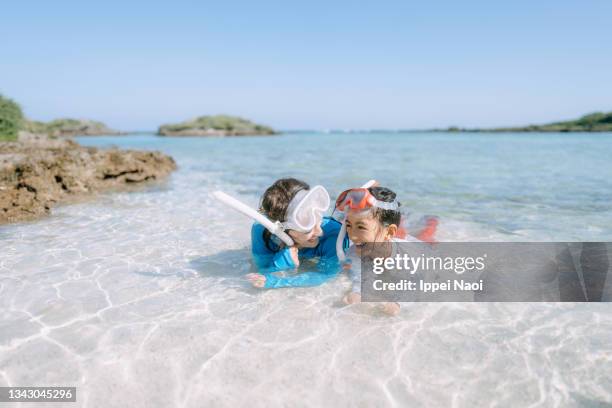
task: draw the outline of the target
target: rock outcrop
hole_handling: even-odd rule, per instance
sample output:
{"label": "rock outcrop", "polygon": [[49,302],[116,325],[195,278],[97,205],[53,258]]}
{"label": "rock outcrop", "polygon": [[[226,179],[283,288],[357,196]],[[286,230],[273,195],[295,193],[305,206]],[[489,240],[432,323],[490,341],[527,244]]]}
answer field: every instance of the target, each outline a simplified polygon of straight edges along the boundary
{"label": "rock outcrop", "polygon": [[71,140],[51,139],[43,135],[37,135],[21,132],[18,142],[0,142],[0,224],[33,219],[49,213],[54,205],[78,197],[97,192],[125,187],[134,184],[163,179],[177,167],[172,157],[158,152],[111,149],[101,149],[90,147],[84,147]]}

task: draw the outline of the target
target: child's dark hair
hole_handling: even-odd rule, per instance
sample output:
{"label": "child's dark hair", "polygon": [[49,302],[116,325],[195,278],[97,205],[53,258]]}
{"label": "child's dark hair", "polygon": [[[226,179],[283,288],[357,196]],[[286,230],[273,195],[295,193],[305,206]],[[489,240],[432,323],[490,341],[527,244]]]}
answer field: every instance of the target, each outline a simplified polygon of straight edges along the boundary
{"label": "child's dark hair", "polygon": [[[382,224],[386,226],[393,224],[400,226],[401,219],[401,215],[399,208],[396,210],[389,210],[373,207],[373,216]],[[396,193],[385,187],[376,186],[368,188],[369,191],[377,200],[390,203],[394,201],[396,197]],[[398,201],[398,207],[401,205]]]}
{"label": "child's dark hair", "polygon": [[[263,194],[259,210],[270,219],[273,221],[280,221],[282,222],[286,220],[288,207],[291,201],[299,191],[311,189],[308,184],[300,180],[293,178],[284,178],[276,181]],[[266,247],[271,250],[270,243],[272,234],[268,230],[264,230],[263,236]]]}

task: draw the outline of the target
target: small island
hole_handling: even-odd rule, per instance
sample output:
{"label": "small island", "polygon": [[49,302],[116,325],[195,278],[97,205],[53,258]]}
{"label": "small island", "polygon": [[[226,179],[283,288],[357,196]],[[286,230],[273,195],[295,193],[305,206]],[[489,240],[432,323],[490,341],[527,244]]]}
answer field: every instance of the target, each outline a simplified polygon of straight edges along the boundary
{"label": "small island", "polygon": [[49,122],[45,122],[26,120],[24,124],[24,130],[36,134],[46,134],[53,137],[95,136],[108,135],[121,135],[122,133],[116,130],[110,128],[103,123],[98,121],[83,119],[62,118],[53,120]]}
{"label": "small island", "polygon": [[448,128],[442,131],[457,132],[612,132],[612,112],[605,113],[601,112],[591,113],[575,120],[556,122],[540,125],[531,125],[520,127],[484,128],[476,128],[472,129],[453,127]]}
{"label": "small island", "polygon": [[275,130],[267,126],[261,125],[239,117],[226,115],[216,115],[212,116],[201,116],[194,119],[174,124],[168,124],[160,126],[158,130],[158,134],[164,136],[237,136],[260,135],[274,135],[278,133]]}

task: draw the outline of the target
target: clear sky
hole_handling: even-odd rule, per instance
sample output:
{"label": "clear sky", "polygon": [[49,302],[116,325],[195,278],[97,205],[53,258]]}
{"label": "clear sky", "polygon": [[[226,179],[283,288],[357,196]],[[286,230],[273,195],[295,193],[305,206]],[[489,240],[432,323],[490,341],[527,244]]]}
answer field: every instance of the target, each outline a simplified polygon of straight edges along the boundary
{"label": "clear sky", "polygon": [[93,118],[123,130],[155,129],[159,124],[182,120],[204,114],[226,113],[240,115],[281,129],[316,128],[412,128],[513,125],[568,119],[597,110],[612,111],[612,1],[547,1],[317,1],[145,1],[22,1],[3,2],[0,14],[0,92],[18,101],[31,119],[44,120],[60,117]]}

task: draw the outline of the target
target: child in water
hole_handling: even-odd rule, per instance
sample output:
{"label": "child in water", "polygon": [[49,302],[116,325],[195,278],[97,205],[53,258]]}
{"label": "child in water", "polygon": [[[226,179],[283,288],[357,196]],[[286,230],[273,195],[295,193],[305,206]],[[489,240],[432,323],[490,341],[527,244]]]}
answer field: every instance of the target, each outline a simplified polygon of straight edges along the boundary
{"label": "child in water", "polygon": [[[316,186],[311,189],[307,183],[293,178],[287,178],[278,180],[264,192],[259,210],[271,220],[281,223],[287,234],[293,239],[294,245],[289,247],[257,222],[253,224],[251,234],[253,259],[260,272],[248,274],[247,278],[255,288],[274,288],[308,286],[316,286],[336,276],[339,270],[337,261],[336,242],[341,226],[339,222],[330,217],[324,217],[323,213],[329,208],[330,202],[328,192],[321,186]],[[318,272],[307,272],[289,275],[281,271],[294,270],[299,266],[301,259],[319,258]],[[348,248],[348,239],[345,239],[345,247]]]}
{"label": "child in water", "polygon": [[[351,243],[348,254],[348,262],[345,263],[344,268],[349,270],[352,278],[352,290],[343,297],[344,304],[353,304],[361,302],[361,268],[360,258],[362,246],[366,243],[383,243],[433,241],[433,235],[437,226],[437,219],[431,217],[427,222],[425,227],[416,238],[408,235],[401,228],[401,214],[399,210],[400,204],[396,199],[396,193],[386,187],[374,186],[376,187],[350,189],[340,194],[336,202],[336,209],[345,212],[346,231]],[[382,303],[382,310],[388,315],[397,315],[401,309],[399,303],[393,302]]]}

